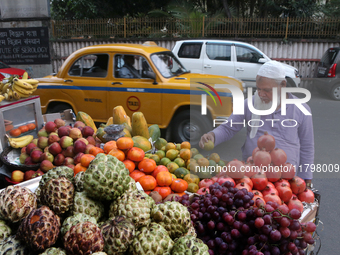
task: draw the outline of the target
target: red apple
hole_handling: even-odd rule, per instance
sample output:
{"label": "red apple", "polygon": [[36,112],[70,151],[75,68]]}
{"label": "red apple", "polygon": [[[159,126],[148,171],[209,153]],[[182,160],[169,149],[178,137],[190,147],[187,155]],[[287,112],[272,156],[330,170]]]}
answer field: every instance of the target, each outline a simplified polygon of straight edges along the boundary
{"label": "red apple", "polygon": [[63,149],[67,149],[66,148],[73,145],[73,139],[71,137],[67,136],[62,136],[59,142],[59,143]]}
{"label": "red apple", "polygon": [[69,135],[74,141],[77,140],[77,139],[82,137],[81,131],[77,128],[71,128]]}
{"label": "red apple", "polygon": [[43,128],[39,130],[38,133],[38,137],[43,137],[41,136],[48,137],[48,134],[46,130],[44,129],[46,128]]}
{"label": "red apple", "polygon": [[89,136],[85,139],[89,142],[89,144],[95,145],[96,143],[95,138],[93,136]]}
{"label": "red apple", "polygon": [[76,142],[75,140],[73,152],[76,154],[80,152],[84,153],[86,148],[86,144],[82,141],[81,140],[77,140]]}
{"label": "red apple", "polygon": [[86,126],[85,123],[84,123],[81,121],[76,121],[74,125],[74,127],[85,127]]}
{"label": "red apple", "polygon": [[57,126],[54,122],[50,121],[45,124],[45,129],[47,132],[48,133],[55,132],[57,130]]}
{"label": "red apple", "polygon": [[25,160],[24,164],[27,165],[33,165],[36,164],[32,161],[31,157],[27,157]]}
{"label": "red apple", "polygon": [[19,160],[21,164],[24,164],[27,157],[28,157],[30,156],[26,153],[21,153],[19,157]]}
{"label": "red apple", "polygon": [[26,153],[26,146],[22,148],[21,149],[21,153]]}
{"label": "red apple", "polygon": [[55,156],[54,161],[54,165],[59,166],[63,165],[65,159],[64,154],[63,156],[60,152],[59,154]]}
{"label": "red apple", "polygon": [[64,161],[64,165],[73,165],[74,163],[74,159],[70,157],[66,157]]}
{"label": "red apple", "polygon": [[73,159],[74,159],[74,163],[75,165],[81,162],[80,161],[81,157],[85,154],[81,152],[80,152],[77,154],[76,155]]}
{"label": "red apple", "polygon": [[82,138],[77,139],[77,141],[82,141],[86,144],[85,145],[89,144],[88,140],[86,138],[82,137]]}
{"label": "red apple", "polygon": [[89,126],[85,126],[84,128],[83,126],[82,133],[83,137],[93,136],[94,132],[93,128]]}
{"label": "red apple", "polygon": [[56,142],[52,143],[51,145],[49,145],[48,149],[49,147],[49,151],[52,155],[56,156],[57,154],[61,153],[62,149],[58,142]]}
{"label": "red apple", "polygon": [[57,128],[59,128],[63,126],[65,126],[65,121],[59,118],[58,118],[54,120],[55,125],[56,123]]}
{"label": "red apple", "polygon": [[47,151],[48,152],[43,152],[40,158],[40,162],[44,161],[42,160],[47,160],[51,162],[55,161],[54,160],[54,156],[50,153]]}
{"label": "red apple", "polygon": [[45,173],[43,172],[39,169],[33,174],[32,178],[35,178],[43,175]]}
{"label": "red apple", "polygon": [[43,153],[42,151],[37,150],[33,149],[32,153],[30,155],[32,162],[36,163],[40,162],[40,158]]}
{"label": "red apple", "polygon": [[55,167],[52,163],[51,161],[47,160],[43,160],[40,164],[40,169],[45,173],[49,170]]}
{"label": "red apple", "polygon": [[31,143],[27,145],[26,150],[26,152],[29,156],[33,148],[37,148],[36,144],[32,143]]}
{"label": "red apple", "polygon": [[73,171],[75,166],[76,165],[71,164],[69,165],[65,165],[68,167],[72,169]]}
{"label": "red apple", "polygon": [[49,145],[48,142],[49,139],[46,137],[39,137],[38,139],[37,146],[42,149],[43,149]]}
{"label": "red apple", "polygon": [[59,142],[60,139],[59,136],[55,135],[50,135],[48,138],[48,144],[50,145],[55,142]]}
{"label": "red apple", "polygon": [[75,153],[73,151],[74,146],[68,146],[67,148],[62,151],[62,154],[66,157],[72,157],[72,159],[75,155]]}
{"label": "red apple", "polygon": [[30,171],[26,171],[24,174],[24,181],[26,181],[32,179],[32,175],[36,172],[33,170],[28,170]]}
{"label": "red apple", "polygon": [[70,132],[70,130],[69,126],[63,126],[59,128],[58,129],[58,135],[60,138],[64,136],[68,136]]}
{"label": "red apple", "polygon": [[210,179],[204,179],[200,181],[199,184],[199,188],[206,187],[207,189],[210,185],[214,184],[214,181]]}

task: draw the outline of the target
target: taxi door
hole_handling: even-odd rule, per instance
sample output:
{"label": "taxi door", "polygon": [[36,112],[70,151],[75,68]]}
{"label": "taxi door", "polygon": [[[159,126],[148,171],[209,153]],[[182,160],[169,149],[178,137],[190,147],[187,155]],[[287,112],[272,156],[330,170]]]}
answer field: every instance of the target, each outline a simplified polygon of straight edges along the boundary
{"label": "taxi door", "polygon": [[70,99],[74,104],[77,111],[84,111],[97,121],[103,120],[107,120],[107,88],[109,83],[108,76],[111,75],[110,68],[109,54],[97,54],[89,54],[79,57],[71,66],[64,78],[63,85],[60,89],[61,91],[57,93],[62,99]]}
{"label": "taxi door", "polygon": [[[109,93],[108,105],[109,105],[108,109],[112,112],[113,108],[119,105],[123,106],[127,114],[130,118],[134,112],[143,112],[144,116],[149,124],[161,124],[161,106],[162,84],[154,84],[154,79],[146,78],[144,72],[148,70],[152,71],[151,66],[146,58],[140,55],[126,54],[116,54],[113,59],[114,65],[114,70],[112,79],[110,80],[110,84],[108,89]],[[127,60],[128,57],[133,58],[135,62],[131,65],[128,65]]]}

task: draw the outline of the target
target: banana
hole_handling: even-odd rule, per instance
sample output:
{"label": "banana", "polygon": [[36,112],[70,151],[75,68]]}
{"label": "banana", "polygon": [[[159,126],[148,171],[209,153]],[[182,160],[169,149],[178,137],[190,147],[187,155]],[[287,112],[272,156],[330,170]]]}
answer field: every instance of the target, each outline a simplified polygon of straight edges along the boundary
{"label": "banana", "polygon": [[12,88],[18,92],[20,92],[22,94],[26,95],[30,95],[34,92],[32,90],[28,90],[21,87],[14,83],[12,87]]}
{"label": "banana", "polygon": [[22,79],[28,79],[28,73],[26,72],[24,72],[23,76],[22,74]]}
{"label": "banana", "polygon": [[14,84],[15,84],[20,87],[26,89],[33,89],[32,85],[22,81],[23,80],[17,79],[19,78],[14,78],[13,80]]}
{"label": "banana", "polygon": [[32,85],[35,85],[39,83],[39,81],[35,79],[21,79],[21,81],[25,82]]}
{"label": "banana", "polygon": [[21,97],[17,91],[13,90],[13,96],[15,100],[19,100]]}
{"label": "banana", "polygon": [[23,94],[18,91],[14,89],[13,88],[13,92],[18,94],[20,97],[21,98],[26,98],[30,96],[30,94]]}
{"label": "banana", "polygon": [[33,139],[34,138],[33,135],[29,135],[23,136],[19,138],[13,138],[9,137],[6,133],[7,140],[8,138],[9,143],[12,148],[22,148],[28,145]]}
{"label": "banana", "polygon": [[9,94],[5,93],[3,95],[5,98],[5,100],[8,100],[8,95]]}
{"label": "banana", "polygon": [[9,82],[5,84],[2,89],[2,94],[6,93],[6,92],[8,88],[11,83]]}
{"label": "banana", "polygon": [[10,101],[12,101],[14,97],[13,96],[13,90],[10,88],[7,89],[8,99]]}
{"label": "banana", "polygon": [[0,96],[0,102],[4,100],[5,98],[5,96],[1,95]]}

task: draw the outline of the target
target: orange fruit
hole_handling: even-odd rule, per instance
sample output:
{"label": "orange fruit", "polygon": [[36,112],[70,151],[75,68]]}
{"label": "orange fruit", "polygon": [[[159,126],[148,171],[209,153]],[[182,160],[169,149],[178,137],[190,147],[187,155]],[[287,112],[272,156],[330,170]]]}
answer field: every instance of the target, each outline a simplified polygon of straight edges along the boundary
{"label": "orange fruit", "polygon": [[116,141],[108,141],[110,142],[106,142],[103,148],[105,154],[108,154],[112,149],[117,148]]}
{"label": "orange fruit", "polygon": [[117,148],[112,149],[109,153],[109,155],[111,155],[117,158],[118,160],[123,161],[125,158],[125,153],[121,150]]}
{"label": "orange fruit", "polygon": [[173,180],[173,181],[171,185],[171,189],[175,192],[177,193],[181,193],[185,191],[188,187],[188,183],[182,179],[177,179]]}
{"label": "orange fruit", "polygon": [[89,151],[89,154],[91,154],[95,156],[100,153],[104,153],[103,149],[102,149],[98,147],[94,147],[96,146],[92,147]]}
{"label": "orange fruit", "polygon": [[16,137],[20,135],[21,133],[20,129],[16,128],[18,129],[13,129],[10,131],[10,135],[13,137]]}
{"label": "orange fruit", "polygon": [[28,130],[32,130],[36,128],[36,125],[34,123],[30,123],[28,125],[27,123],[27,127],[30,129]]}
{"label": "orange fruit", "polygon": [[170,187],[157,187],[153,190],[156,191],[162,196],[162,199],[164,199],[169,195],[170,195],[172,191]]}
{"label": "orange fruit", "polygon": [[145,176],[140,177],[138,181],[141,185],[143,187],[144,191],[149,191],[154,190],[155,187],[156,189],[157,183],[157,182],[155,178],[153,176],[149,175],[145,175]]}
{"label": "orange fruit", "polygon": [[134,144],[134,143],[131,137],[122,137],[118,139],[116,143],[117,144],[117,148],[121,150],[128,150],[132,148]]}
{"label": "orange fruit", "polygon": [[81,156],[80,162],[82,166],[87,168],[92,160],[96,157],[95,156],[91,154],[85,154]]}
{"label": "orange fruit", "polygon": [[138,167],[139,170],[145,173],[152,173],[156,167],[156,163],[153,159],[145,158],[139,162]]}
{"label": "orange fruit", "polygon": [[169,186],[171,185],[173,181],[173,177],[172,177],[171,173],[164,171],[163,172],[159,172],[156,177],[156,178],[158,185],[163,187],[164,186]]}
{"label": "orange fruit", "polygon": [[190,150],[191,149],[183,148],[185,149],[181,149],[180,152],[180,157],[184,160],[188,160],[190,159],[192,154]]}
{"label": "orange fruit", "polygon": [[158,173],[163,171],[168,172],[169,172],[168,168],[166,166],[160,165],[156,167],[152,173],[152,176],[156,178]]}
{"label": "orange fruit", "polygon": [[125,166],[129,171],[130,173],[135,170],[135,163],[132,161],[128,159],[124,159],[126,160],[123,160],[123,162]]}
{"label": "orange fruit", "polygon": [[182,150],[183,149],[191,149],[191,144],[189,143],[191,142],[185,141],[183,142],[182,142],[180,146]]}
{"label": "orange fruit", "polygon": [[140,178],[145,175],[146,174],[138,170],[134,170],[129,174],[131,178],[133,178],[137,183],[139,179]]}
{"label": "orange fruit", "polygon": [[138,162],[142,160],[143,160],[144,156],[145,156],[145,152],[141,149],[137,147],[132,147],[127,153],[127,159],[129,159],[133,161]]}
{"label": "orange fruit", "polygon": [[25,132],[29,131],[29,129],[27,125],[22,125],[24,126],[20,126],[18,129],[22,132],[20,133],[25,133]]}
{"label": "orange fruit", "polygon": [[74,170],[74,177],[77,173],[81,172],[85,172],[87,168],[81,165],[81,163],[79,163],[75,165]]}

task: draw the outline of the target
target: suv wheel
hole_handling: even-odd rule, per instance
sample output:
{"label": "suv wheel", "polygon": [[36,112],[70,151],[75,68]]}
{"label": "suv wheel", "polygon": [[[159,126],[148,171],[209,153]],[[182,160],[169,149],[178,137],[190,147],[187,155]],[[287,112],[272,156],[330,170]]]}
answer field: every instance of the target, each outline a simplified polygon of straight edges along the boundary
{"label": "suv wheel", "polygon": [[206,116],[202,116],[199,111],[193,110],[185,110],[176,115],[172,121],[171,132],[172,139],[176,142],[190,141],[192,147],[197,147],[199,142],[202,135],[213,129],[211,120]]}
{"label": "suv wheel", "polygon": [[335,100],[340,100],[340,84],[338,84],[334,86],[331,91],[331,95],[330,93],[332,99]]}

